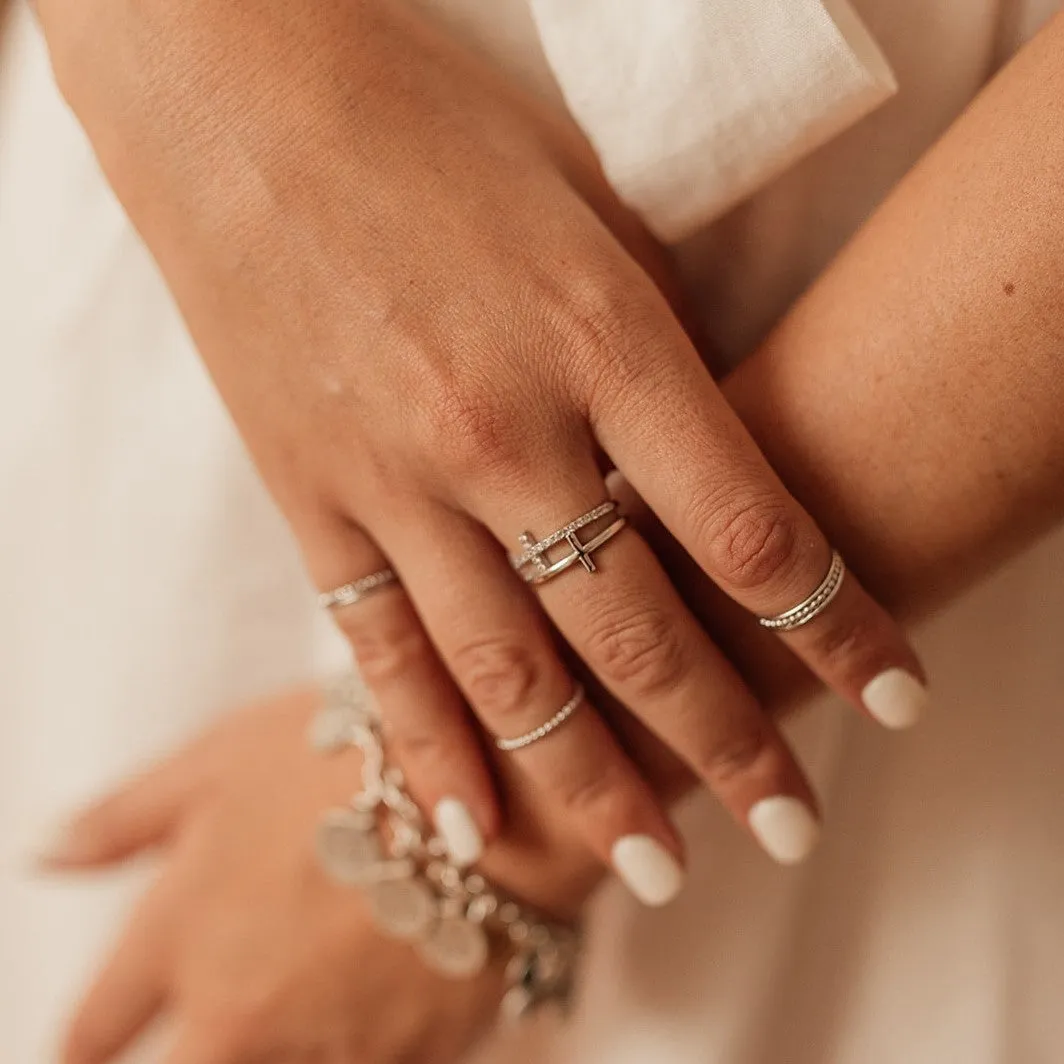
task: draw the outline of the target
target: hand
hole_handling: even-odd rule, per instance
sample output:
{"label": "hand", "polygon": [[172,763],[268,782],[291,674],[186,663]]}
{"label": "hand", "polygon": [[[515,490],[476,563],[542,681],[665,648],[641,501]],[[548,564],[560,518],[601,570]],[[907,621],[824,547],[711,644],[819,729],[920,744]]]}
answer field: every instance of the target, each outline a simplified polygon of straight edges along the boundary
{"label": "hand", "polygon": [[116,946],[69,1027],[62,1064],[105,1064],[119,1055],[149,1024],[165,1015],[175,1026],[176,1041],[166,1064],[312,1064],[384,1064],[400,1059],[415,1064],[444,1064],[457,1059],[494,1017],[502,988],[501,961],[475,981],[450,981],[432,974],[407,946],[384,939],[374,930],[358,892],[332,884],[318,869],[313,852],[314,827],[323,809],[346,801],[358,776],[357,751],[326,759],[309,751],[304,735],[317,696],[299,694],[232,714],[197,742],[84,812],[70,827],[64,847],[50,859],[55,871],[107,867],[157,845],[163,852],[159,876],[134,909]]}
{"label": "hand", "polygon": [[[473,814],[471,858],[499,820],[468,705],[493,735],[513,736],[539,725],[570,697],[573,681],[558,655],[552,625],[610,690],[681,756],[781,861],[803,857],[814,836],[814,799],[785,742],[685,607],[643,539],[630,529],[605,546],[595,580],[573,571],[530,594],[504,558],[526,527],[545,534],[602,501],[605,451],[709,577],[748,610],[773,615],[803,599],[827,572],[830,546],[776,477],[723,399],[661,295],[631,255],[645,259],[646,240],[609,195],[590,151],[573,130],[550,121],[486,69],[396,6],[335,0],[318,4],[140,5],[134,14],[108,6],[78,23],[85,46],[56,49],[60,77],[116,188],[161,264],[252,454],[301,541],[316,582],[327,589],[391,563],[404,582],[338,617],[383,708],[395,750],[428,808],[450,795]],[[512,755],[646,901],[666,901],[677,881],[619,859],[618,839],[647,836],[675,858],[681,848],[666,818],[598,714],[585,707],[547,743]],[[852,578],[823,617],[783,638],[820,677],[859,706],[870,681],[890,670],[918,678],[919,666],[898,629]],[[784,825],[757,815],[772,798],[785,798]],[[41,12],[55,37],[64,0],[49,0]],[[94,65],[111,41],[122,60]]]}

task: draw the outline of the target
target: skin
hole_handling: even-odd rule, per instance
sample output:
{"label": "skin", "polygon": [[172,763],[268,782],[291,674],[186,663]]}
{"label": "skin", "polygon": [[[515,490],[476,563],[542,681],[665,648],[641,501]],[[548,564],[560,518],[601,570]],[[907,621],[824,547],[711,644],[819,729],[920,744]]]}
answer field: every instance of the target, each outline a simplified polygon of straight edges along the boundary
{"label": "skin", "polygon": [[[1057,19],[995,82],[898,189],[754,356],[725,382],[726,393],[771,459],[885,601],[911,616],[924,614],[1064,517],[1064,376],[1059,355],[1064,331],[1064,188],[1058,180],[1064,160],[1064,19]],[[480,1030],[494,1002],[492,983],[434,985],[415,959],[368,932],[356,898],[325,885],[307,850],[317,812],[349,789],[350,765],[313,760],[298,739],[314,700],[305,693],[239,714],[193,748],[84,814],[52,864],[66,868],[103,866],[153,844],[164,846],[163,875],[71,1027],[65,1064],[102,1063],[164,1004],[177,1018],[186,1046],[169,1064],[236,1060],[447,1061]],[[570,828],[566,809],[543,798],[518,757],[498,761],[513,825],[485,856],[484,871],[530,901],[565,915],[578,909],[599,878],[599,864]],[[718,632],[765,703],[778,713],[797,705],[813,683],[774,642],[702,579],[689,580],[682,566],[673,570],[699,615]],[[645,771],[662,795],[680,793],[692,783],[661,750],[617,717]],[[376,1003],[364,974],[378,963],[396,975],[391,1001],[403,994],[403,1010],[364,1012]],[[222,861],[248,832],[256,842],[246,863]],[[321,1053],[322,1032],[331,1032],[343,1049]],[[650,531],[665,558],[676,552]],[[131,998],[129,986],[151,988]],[[308,974],[308,942],[316,963]]]}
{"label": "skin", "polygon": [[[296,532],[316,583],[326,589],[392,564],[403,583],[337,616],[385,713],[395,752],[428,810],[445,796],[461,799],[490,839],[500,820],[472,711],[490,735],[517,737],[545,721],[573,695],[574,676],[557,651],[555,628],[599,683],[681,756],[742,824],[761,799],[784,794],[815,807],[809,785],[771,720],[686,607],[643,538],[625,534],[610,544],[609,579],[552,581],[531,595],[504,557],[527,527],[543,535],[603,501],[605,458],[622,470],[712,581],[750,611],[774,615],[805,599],[829,569],[829,543],[759,452],[637,258],[650,258],[646,239],[615,203],[585,142],[451,42],[390,0],[289,0],[238,4],[47,0],[39,6],[60,84],[87,131],[110,181],[161,266],[201,352],[267,484]],[[588,706],[555,738],[549,756],[530,749],[522,762],[544,791],[572,808],[572,824],[605,863],[622,835],[649,835],[678,857],[681,847],[665,814],[595,708]],[[816,624],[786,639],[827,683],[859,707],[864,686],[887,667],[921,671],[899,627],[853,580],[832,621],[854,631],[845,653],[825,654]]]}

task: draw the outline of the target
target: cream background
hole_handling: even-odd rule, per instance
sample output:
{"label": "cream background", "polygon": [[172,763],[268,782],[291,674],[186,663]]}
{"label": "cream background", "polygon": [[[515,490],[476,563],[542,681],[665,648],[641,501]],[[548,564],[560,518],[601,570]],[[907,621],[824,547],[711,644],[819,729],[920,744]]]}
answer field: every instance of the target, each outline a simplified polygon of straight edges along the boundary
{"label": "cream background", "polygon": [[[222,706],[317,672],[341,651],[320,619],[288,535],[255,479],[146,255],[103,184],[78,129],[56,96],[30,19],[18,6],[0,52],[0,716],[0,1039],[12,1064],[47,1064],[60,1018],[110,936],[132,883],[59,886],[29,877],[25,855],[34,835],[108,780],[190,733]],[[1064,537],[1058,535],[927,628],[921,642],[935,681],[935,713],[910,736],[883,737],[831,704],[797,731],[831,821],[825,847],[808,867],[784,873],[770,866],[709,804],[698,800],[684,816],[693,858],[691,886],[678,906],[664,913],[641,913],[618,891],[600,899],[582,1010],[559,1044],[532,1057],[542,1064],[992,1064],[1047,1064],[1059,1060],[1064,943],[1064,865],[1058,823],[1063,804]],[[683,248],[718,335],[735,358],[749,348],[844,238],[1053,4],[1009,4],[986,0],[865,0],[855,4],[898,77],[900,94]],[[555,96],[530,12],[518,1],[453,0],[446,15],[516,72]],[[547,28],[543,36],[565,34],[562,9]],[[574,71],[558,68],[563,89],[572,97]]]}

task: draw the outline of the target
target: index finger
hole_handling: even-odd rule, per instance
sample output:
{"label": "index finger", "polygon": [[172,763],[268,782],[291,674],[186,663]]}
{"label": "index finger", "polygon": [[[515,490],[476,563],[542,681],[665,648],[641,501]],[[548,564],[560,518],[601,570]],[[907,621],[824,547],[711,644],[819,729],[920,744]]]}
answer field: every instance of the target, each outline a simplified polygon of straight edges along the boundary
{"label": "index finger", "polygon": [[[712,581],[737,602],[762,619],[772,619],[808,601],[814,604],[793,627],[778,628],[780,636],[825,683],[890,728],[913,724],[927,703],[922,669],[902,630],[852,577],[838,573],[833,550],[818,525],[782,483],[723,396],[678,325],[670,320],[657,325],[652,339],[635,346],[629,367],[620,355],[619,388],[599,385],[591,419],[596,437],[622,473]],[[831,577],[836,582],[831,596],[814,597]]]}

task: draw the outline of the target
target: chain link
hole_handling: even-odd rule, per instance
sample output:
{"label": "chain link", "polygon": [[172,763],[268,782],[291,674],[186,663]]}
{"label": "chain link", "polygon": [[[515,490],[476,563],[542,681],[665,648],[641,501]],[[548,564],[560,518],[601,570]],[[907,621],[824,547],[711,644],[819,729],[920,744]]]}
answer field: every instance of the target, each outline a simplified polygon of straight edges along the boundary
{"label": "chain link", "polygon": [[492,936],[513,954],[506,970],[507,987],[500,1012],[510,1020],[549,1003],[568,1004],[581,940],[577,930],[546,921],[497,889],[478,872],[460,869],[449,861],[443,839],[427,829],[423,814],[406,789],[402,771],[386,763],[378,713],[356,678],[351,674],[326,687],[323,705],[311,728],[310,743],[323,753],[354,745],[362,752],[361,786],[346,809],[328,809],[319,828],[317,852],[326,871],[340,883],[365,888],[377,927],[392,937],[412,942],[424,961],[445,976],[469,977],[482,970],[489,960]]}

